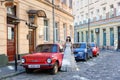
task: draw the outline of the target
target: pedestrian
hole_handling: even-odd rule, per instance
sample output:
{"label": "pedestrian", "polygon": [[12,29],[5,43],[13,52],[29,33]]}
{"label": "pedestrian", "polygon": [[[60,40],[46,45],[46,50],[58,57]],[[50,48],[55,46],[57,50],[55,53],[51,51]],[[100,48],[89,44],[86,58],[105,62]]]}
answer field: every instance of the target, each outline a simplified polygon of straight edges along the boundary
{"label": "pedestrian", "polygon": [[78,71],[79,69],[77,66],[74,56],[73,52],[72,54],[72,48],[73,50],[72,45],[71,38],[69,35],[66,39],[66,41],[64,47],[64,54],[62,62],[61,71]]}

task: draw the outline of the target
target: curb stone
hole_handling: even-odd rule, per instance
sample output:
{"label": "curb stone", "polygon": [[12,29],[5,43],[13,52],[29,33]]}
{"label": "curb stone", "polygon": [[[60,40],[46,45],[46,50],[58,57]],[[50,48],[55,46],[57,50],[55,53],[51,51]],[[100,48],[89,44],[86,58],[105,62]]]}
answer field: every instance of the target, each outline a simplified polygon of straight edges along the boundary
{"label": "curb stone", "polygon": [[7,78],[11,77],[24,73],[25,71],[24,70],[22,71],[13,73],[0,77],[0,80],[3,80]]}

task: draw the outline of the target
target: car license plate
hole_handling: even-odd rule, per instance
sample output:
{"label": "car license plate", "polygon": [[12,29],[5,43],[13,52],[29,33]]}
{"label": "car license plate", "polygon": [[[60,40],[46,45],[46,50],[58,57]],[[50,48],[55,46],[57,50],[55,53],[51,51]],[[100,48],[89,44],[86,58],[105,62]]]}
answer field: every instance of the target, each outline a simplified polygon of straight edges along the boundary
{"label": "car license plate", "polygon": [[40,68],[40,65],[28,65],[28,68]]}

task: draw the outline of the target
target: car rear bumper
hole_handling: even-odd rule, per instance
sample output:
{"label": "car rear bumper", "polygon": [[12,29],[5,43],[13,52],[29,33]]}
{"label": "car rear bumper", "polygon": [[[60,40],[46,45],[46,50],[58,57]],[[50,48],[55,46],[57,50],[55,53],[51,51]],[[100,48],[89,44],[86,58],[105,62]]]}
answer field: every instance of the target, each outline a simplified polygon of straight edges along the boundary
{"label": "car rear bumper", "polygon": [[76,60],[80,60],[85,59],[84,55],[79,55],[75,56],[75,58]]}
{"label": "car rear bumper", "polygon": [[92,51],[94,57],[95,56],[97,55],[97,51]]}

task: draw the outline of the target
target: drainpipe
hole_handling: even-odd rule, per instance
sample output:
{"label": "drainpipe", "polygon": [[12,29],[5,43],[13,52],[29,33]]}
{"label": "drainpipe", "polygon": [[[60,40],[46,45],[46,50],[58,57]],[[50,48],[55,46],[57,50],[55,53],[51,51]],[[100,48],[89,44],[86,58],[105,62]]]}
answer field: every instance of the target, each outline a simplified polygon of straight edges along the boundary
{"label": "drainpipe", "polygon": [[89,4],[89,0],[88,1],[88,42],[86,43],[90,43],[90,17]]}
{"label": "drainpipe", "polygon": [[53,43],[55,43],[55,37],[54,35],[55,31],[54,33],[55,23],[55,19],[54,6],[54,0],[52,0],[52,6],[53,4],[52,10],[53,22]]}

